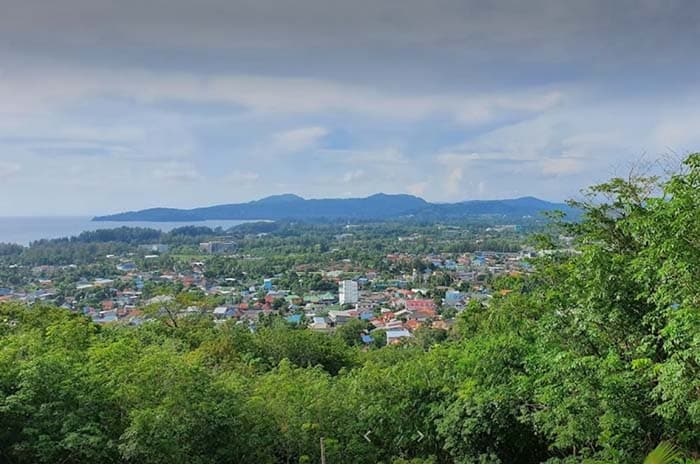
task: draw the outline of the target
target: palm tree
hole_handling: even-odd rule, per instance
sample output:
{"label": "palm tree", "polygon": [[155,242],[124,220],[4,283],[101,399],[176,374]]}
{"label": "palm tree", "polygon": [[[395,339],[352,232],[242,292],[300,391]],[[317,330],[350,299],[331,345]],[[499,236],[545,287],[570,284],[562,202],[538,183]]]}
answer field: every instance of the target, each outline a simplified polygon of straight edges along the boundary
{"label": "palm tree", "polygon": [[682,454],[676,446],[669,442],[661,442],[656,448],[649,453],[645,459],[643,464],[672,464],[682,459]]}

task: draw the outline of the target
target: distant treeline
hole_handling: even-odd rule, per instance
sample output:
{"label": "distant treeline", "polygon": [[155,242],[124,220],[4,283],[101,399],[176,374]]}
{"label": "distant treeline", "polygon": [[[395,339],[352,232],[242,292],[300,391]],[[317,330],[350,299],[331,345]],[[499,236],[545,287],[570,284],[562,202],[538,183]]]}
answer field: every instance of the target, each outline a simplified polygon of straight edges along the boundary
{"label": "distant treeline", "polygon": [[[403,221],[348,224],[336,222],[277,221],[244,223],[227,230],[200,226],[185,226],[166,232],[146,228],[126,227],[84,232],[75,237],[38,240],[26,247],[10,244],[0,244],[0,261],[31,265],[52,264],[56,265],[88,264],[106,255],[132,252],[141,245],[160,244],[170,245],[171,250],[195,253],[201,242],[219,239],[236,241],[241,252],[266,257],[282,257],[290,255],[304,255],[313,261],[320,259],[320,255],[339,248],[353,258],[378,261],[388,253],[400,252],[417,254],[440,253],[462,253],[480,250],[495,251],[517,251],[521,249],[524,237],[535,231],[542,230],[542,225],[531,224],[518,230],[498,233],[486,232],[489,224],[467,223],[460,226],[443,226],[436,224]],[[402,242],[396,242],[399,237],[410,237]]]}

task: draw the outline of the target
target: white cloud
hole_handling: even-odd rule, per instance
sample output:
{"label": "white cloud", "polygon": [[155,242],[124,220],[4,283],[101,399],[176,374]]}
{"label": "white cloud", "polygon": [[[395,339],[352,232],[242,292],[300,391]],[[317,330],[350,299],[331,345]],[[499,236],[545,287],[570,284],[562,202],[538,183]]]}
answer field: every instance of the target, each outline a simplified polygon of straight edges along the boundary
{"label": "white cloud", "polygon": [[490,94],[478,93],[450,94],[398,94],[365,86],[351,85],[323,79],[270,77],[234,74],[202,75],[191,73],[177,73],[161,74],[135,69],[125,69],[117,73],[94,69],[59,69],[38,67],[7,72],[0,80],[0,99],[3,103],[0,113],[14,116],[58,111],[68,105],[99,97],[120,97],[150,104],[162,101],[181,101],[203,103],[227,103],[240,106],[259,114],[310,114],[330,111],[357,113],[374,117],[401,120],[417,120],[438,115],[447,115],[464,124],[480,124],[502,118],[510,114],[537,114],[558,105],[563,99],[563,92],[544,89],[528,89]]}
{"label": "white cloud", "polygon": [[342,179],[344,183],[351,183],[363,178],[365,174],[364,170],[360,169],[356,170],[350,171],[344,174]]}
{"label": "white cloud", "polygon": [[421,197],[424,195],[430,183],[424,180],[423,182],[417,182],[407,186],[407,190],[410,194]]}
{"label": "white cloud", "polygon": [[245,183],[254,182],[260,179],[260,175],[256,172],[235,170],[225,177],[227,181],[233,183]]}
{"label": "white cloud", "polygon": [[21,166],[19,163],[11,162],[4,162],[0,161],[0,179],[6,180],[12,177],[21,171]]}
{"label": "white cloud", "polygon": [[679,108],[675,112],[663,114],[651,134],[653,142],[659,147],[667,147],[672,150],[681,152],[686,151],[698,151],[700,147],[700,112],[696,106],[692,108]]}
{"label": "white cloud", "polygon": [[381,165],[385,165],[392,166],[409,164],[412,161],[398,148],[389,146],[370,150],[346,150],[328,149],[320,151],[323,153],[333,157],[340,162],[351,165],[359,165],[370,164],[374,166]]}
{"label": "white cloud", "polygon": [[197,170],[192,164],[176,162],[170,162],[159,165],[153,169],[152,174],[155,179],[171,183],[187,183],[199,181],[203,179],[202,175]]}
{"label": "white cloud", "polygon": [[547,158],[542,160],[542,173],[546,176],[555,176],[576,174],[582,172],[585,168],[584,164],[580,159],[572,158]]}
{"label": "white cloud", "polygon": [[458,103],[456,107],[456,120],[465,124],[480,124],[506,117],[543,113],[563,103],[563,92],[553,91],[551,92],[541,92],[533,94],[524,93],[520,95],[506,95],[478,96],[472,99],[468,99],[462,103]]}
{"label": "white cloud", "polygon": [[315,147],[318,143],[329,132],[325,127],[313,126],[294,129],[274,134],[273,138],[272,149],[276,151],[291,152],[298,152]]}
{"label": "white cloud", "polygon": [[458,196],[463,190],[462,185],[464,167],[458,166],[453,166],[450,170],[447,176],[446,187],[447,185],[447,193],[452,197]]}

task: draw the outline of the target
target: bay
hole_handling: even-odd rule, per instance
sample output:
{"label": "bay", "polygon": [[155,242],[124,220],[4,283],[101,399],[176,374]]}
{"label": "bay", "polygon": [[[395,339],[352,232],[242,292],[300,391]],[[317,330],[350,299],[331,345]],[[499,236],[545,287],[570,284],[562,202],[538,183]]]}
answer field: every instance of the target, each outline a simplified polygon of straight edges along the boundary
{"label": "bay", "polygon": [[173,229],[186,226],[205,226],[213,229],[219,227],[227,229],[240,224],[254,221],[236,220],[219,220],[188,222],[98,222],[91,221],[91,217],[80,217],[55,216],[51,217],[0,217],[0,243],[14,243],[22,245],[28,245],[35,240],[76,236],[83,232],[124,227],[139,227],[155,229],[167,232]]}

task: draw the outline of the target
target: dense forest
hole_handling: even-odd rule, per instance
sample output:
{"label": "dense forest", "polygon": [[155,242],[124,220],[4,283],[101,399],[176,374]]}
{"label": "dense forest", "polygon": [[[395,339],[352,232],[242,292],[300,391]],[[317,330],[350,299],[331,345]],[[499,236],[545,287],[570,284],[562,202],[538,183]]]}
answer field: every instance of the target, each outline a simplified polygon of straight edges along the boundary
{"label": "dense forest", "polygon": [[[518,291],[492,299],[488,305],[470,303],[446,338],[426,329],[413,340],[398,346],[359,348],[351,331],[364,329],[353,323],[330,335],[290,327],[280,320],[265,320],[253,331],[238,324],[215,324],[205,316],[183,319],[174,324],[156,319],[139,326],[97,326],[85,318],[57,308],[11,304],[0,306],[0,461],[11,463],[319,463],[322,438],[327,463],[640,463],[659,443],[671,443],[673,462],[689,462],[700,457],[700,157],[692,155],[679,173],[660,179],[632,175],[590,188],[583,200],[572,205],[583,212],[580,222],[555,224],[550,234],[539,236],[540,247],[549,251],[533,261],[534,272],[520,277],[513,285]],[[556,238],[563,234],[574,237],[576,250],[556,250]]]}

